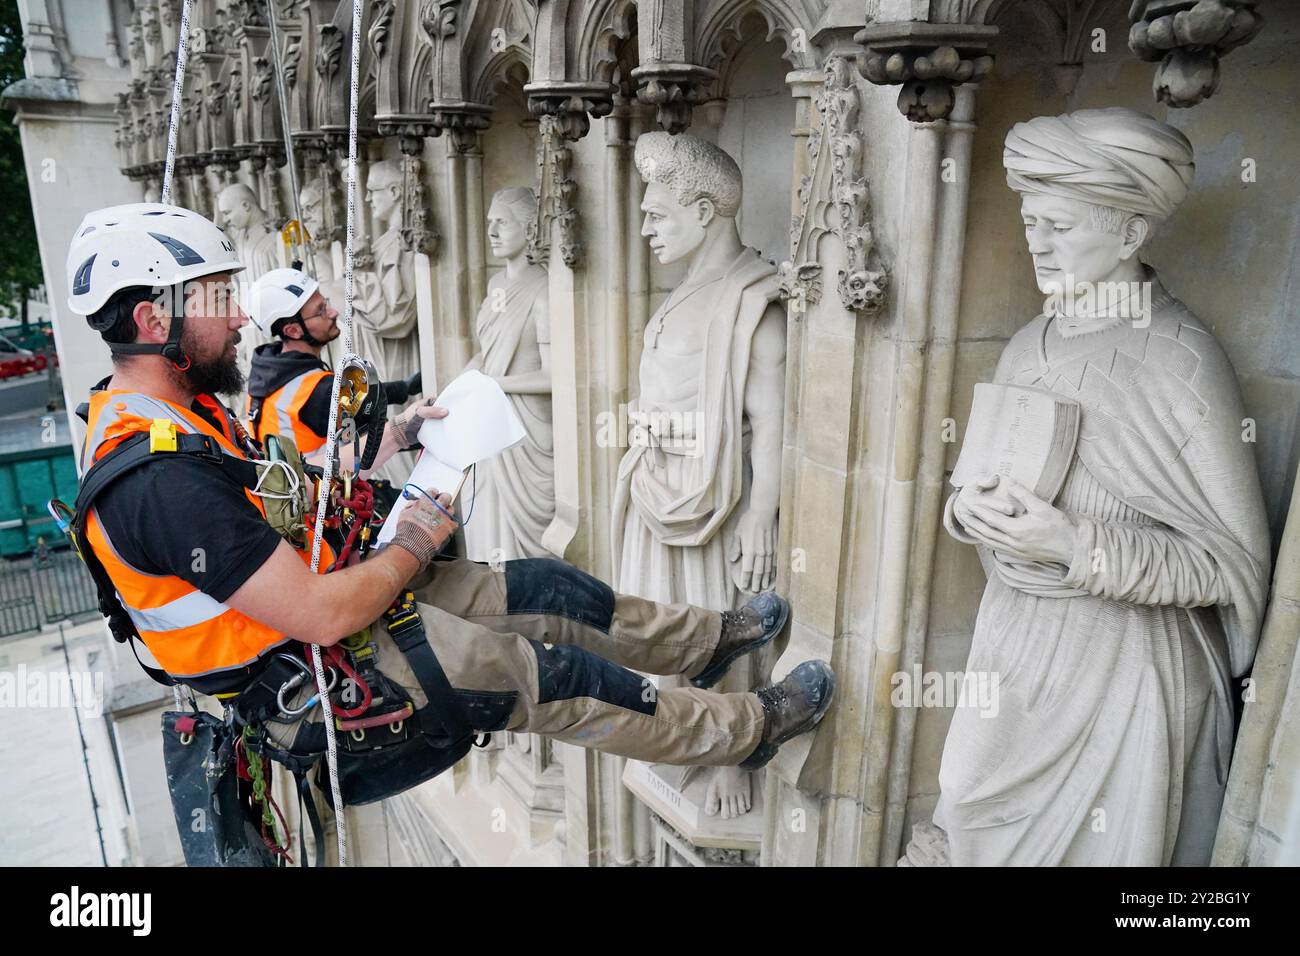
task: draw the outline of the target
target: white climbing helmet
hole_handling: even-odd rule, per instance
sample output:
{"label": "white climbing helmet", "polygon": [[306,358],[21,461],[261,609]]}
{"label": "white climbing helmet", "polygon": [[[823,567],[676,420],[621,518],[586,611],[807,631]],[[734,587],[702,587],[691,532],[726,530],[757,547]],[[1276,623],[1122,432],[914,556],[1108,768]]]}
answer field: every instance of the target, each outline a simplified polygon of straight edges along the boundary
{"label": "white climbing helmet", "polygon": [[293,268],[278,268],[265,273],[253,284],[248,294],[245,310],[252,322],[266,335],[278,334],[277,321],[296,316],[318,288],[318,282],[304,271]]}
{"label": "white climbing helmet", "polygon": [[67,306],[74,314],[89,316],[103,307],[114,292],[133,286],[166,288],[187,280],[222,272],[236,273],[244,268],[228,235],[207,218],[182,207],[158,203],[135,203],[104,208],[87,214],[75,232],[67,255],[67,274],[70,292]]}

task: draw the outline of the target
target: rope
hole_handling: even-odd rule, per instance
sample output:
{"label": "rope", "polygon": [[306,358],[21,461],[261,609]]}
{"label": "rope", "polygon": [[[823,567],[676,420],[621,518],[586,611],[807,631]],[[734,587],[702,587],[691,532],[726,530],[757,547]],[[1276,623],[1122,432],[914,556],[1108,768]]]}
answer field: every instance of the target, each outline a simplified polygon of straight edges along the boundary
{"label": "rope", "polygon": [[[288,114],[288,99],[285,85],[276,10],[276,3],[272,0],[267,6],[269,17],[269,29],[280,108],[282,131],[286,149],[295,218],[305,237],[305,231],[301,208],[296,162]],[[309,241],[304,238],[303,243],[306,249],[309,271],[314,279],[317,275],[313,249]]]}
{"label": "rope", "polygon": [[[317,573],[320,561],[322,534],[338,448],[338,406],[344,370],[350,360],[358,358],[353,349],[354,273],[354,245],[356,206],[358,102],[362,0],[352,0],[352,13],[346,239],[345,254],[345,306],[341,336],[342,358],[338,363],[333,379],[324,467],[313,534],[311,571]],[[321,693],[321,699],[327,742],[326,756],[335,813],[339,867],[347,866],[347,835],[337,767],[337,747],[333,709],[327,693]],[[311,651],[318,689],[326,685],[320,645],[312,643]]]}
{"label": "rope", "polygon": [[[187,55],[189,24],[192,0],[184,0],[180,22],[175,76],[163,182],[160,198],[161,203],[165,204],[169,203],[174,169],[176,145]],[[177,699],[178,710],[180,705],[178,692]]]}

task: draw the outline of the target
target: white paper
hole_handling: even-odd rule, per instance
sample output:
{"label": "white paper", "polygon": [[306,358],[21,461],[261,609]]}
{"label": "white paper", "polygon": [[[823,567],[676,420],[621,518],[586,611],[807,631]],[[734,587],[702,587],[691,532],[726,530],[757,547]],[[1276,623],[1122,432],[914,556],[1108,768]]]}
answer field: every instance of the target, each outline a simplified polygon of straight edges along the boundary
{"label": "white paper", "polygon": [[[469,466],[498,454],[523,439],[526,432],[511,403],[495,380],[474,369],[463,373],[450,383],[435,400],[435,404],[449,410],[446,418],[427,420],[420,429],[418,436],[423,449],[407,481],[431,493],[455,491]],[[389,541],[396,532],[397,519],[408,501],[400,496],[383,525],[377,540],[379,544]]]}

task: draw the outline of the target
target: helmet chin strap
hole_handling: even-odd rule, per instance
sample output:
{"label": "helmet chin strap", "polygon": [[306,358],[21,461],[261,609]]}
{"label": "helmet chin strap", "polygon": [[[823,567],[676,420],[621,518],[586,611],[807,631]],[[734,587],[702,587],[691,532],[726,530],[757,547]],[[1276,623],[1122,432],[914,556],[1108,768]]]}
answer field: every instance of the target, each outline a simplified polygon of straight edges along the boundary
{"label": "helmet chin strap", "polygon": [[163,344],[133,342],[127,343],[108,342],[110,352],[117,355],[129,355],[158,354],[169,360],[178,371],[185,371],[190,367],[191,361],[181,348],[180,342],[184,327],[184,312],[179,312],[172,317],[167,339]]}
{"label": "helmet chin strap", "polygon": [[[291,324],[295,325],[301,330],[302,334],[299,340],[312,347],[323,347],[328,343],[318,339],[311,334],[307,328],[304,321],[300,318],[296,318],[285,323],[286,327]],[[282,339],[287,337],[281,335]]]}

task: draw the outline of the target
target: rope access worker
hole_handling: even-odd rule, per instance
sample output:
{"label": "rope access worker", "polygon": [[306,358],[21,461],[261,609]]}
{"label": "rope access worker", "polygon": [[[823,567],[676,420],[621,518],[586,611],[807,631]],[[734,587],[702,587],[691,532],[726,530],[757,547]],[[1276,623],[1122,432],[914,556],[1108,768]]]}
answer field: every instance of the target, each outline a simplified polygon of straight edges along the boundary
{"label": "rope access worker", "polygon": [[[767,591],[740,610],[720,613],[683,605],[667,606],[623,594],[558,559],[506,561],[499,570],[460,559],[432,561],[457,528],[449,494],[409,500],[390,543],[361,562],[324,575],[311,574],[309,559],[268,525],[256,478],[262,450],[214,395],[243,388],[234,350],[247,315],[230,298],[231,276],[243,268],[226,234],[203,216],[176,206],[141,203],[88,213],[74,235],[68,255],[69,307],[100,332],[112,353],[113,374],[93,389],[86,413],[82,487],[75,523],[103,600],[114,598],[109,625],[141,639],[168,677],[260,715],[272,743],[296,754],[324,748],[324,727],[310,682],[287,701],[274,665],[303,651],[305,643],[375,648],[384,671],[421,711],[439,709],[446,727],[463,724],[476,732],[529,732],[639,760],[677,764],[763,766],[784,742],[815,727],[830,705],[835,679],[825,662],[805,661],[780,682],[746,694],[708,691],[735,659],[775,639],[788,622],[789,606]],[[422,421],[447,414],[425,400],[388,420],[382,439],[388,452],[413,447]],[[659,690],[635,672],[685,676],[695,686]],[[184,308],[169,306],[157,291],[184,288]]]}
{"label": "rope access worker", "polygon": [[[298,452],[312,462],[321,455],[326,442],[334,373],[321,358],[324,347],[339,337],[338,311],[324,297],[316,280],[304,271],[294,268],[279,268],[262,275],[249,289],[248,316],[261,331],[279,339],[260,346],[254,350],[249,379],[246,419],[253,438],[264,444],[268,434],[282,435],[294,440]],[[417,372],[407,379],[382,383],[387,405],[403,405],[421,390],[421,374]]]}

